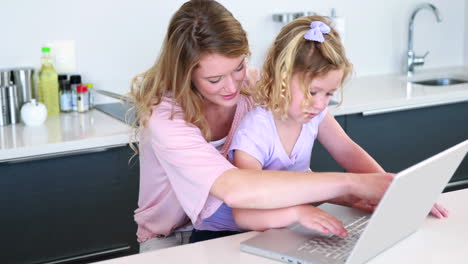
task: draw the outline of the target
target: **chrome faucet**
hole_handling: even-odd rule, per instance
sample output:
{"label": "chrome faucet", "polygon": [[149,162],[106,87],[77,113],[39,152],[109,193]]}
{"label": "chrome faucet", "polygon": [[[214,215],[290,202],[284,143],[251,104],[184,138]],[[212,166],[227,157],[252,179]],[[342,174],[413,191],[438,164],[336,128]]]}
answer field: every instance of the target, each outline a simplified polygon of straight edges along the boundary
{"label": "chrome faucet", "polygon": [[417,56],[413,49],[413,38],[414,20],[416,15],[420,10],[427,9],[431,10],[435,16],[437,21],[437,22],[441,23],[442,19],[438,9],[433,5],[429,3],[422,3],[415,8],[411,16],[409,21],[408,34],[408,40],[407,63],[407,75],[409,76],[413,75],[415,66],[423,65],[425,61],[425,57],[428,55],[429,51],[428,51],[422,56]]}

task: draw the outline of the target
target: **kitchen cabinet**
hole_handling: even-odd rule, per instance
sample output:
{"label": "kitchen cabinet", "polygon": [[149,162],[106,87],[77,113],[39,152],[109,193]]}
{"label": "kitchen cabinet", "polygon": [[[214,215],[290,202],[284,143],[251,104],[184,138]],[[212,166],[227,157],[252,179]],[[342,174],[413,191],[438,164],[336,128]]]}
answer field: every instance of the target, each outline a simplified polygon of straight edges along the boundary
{"label": "kitchen cabinet", "polygon": [[2,211],[1,224],[2,230],[1,234],[2,246],[0,257],[2,263],[47,263],[84,262],[135,253],[139,252],[139,245],[136,240],[136,225],[133,219],[133,212],[137,207],[139,176],[139,167],[137,157],[129,165],[129,158],[133,151],[125,144],[124,146],[91,149],[62,154],[54,154],[39,158],[29,158],[0,163],[0,200]]}
{"label": "kitchen cabinet", "polygon": [[[345,124],[345,130],[349,136],[379,162],[386,171],[393,172],[398,172],[416,163],[448,148],[468,138],[468,102],[463,102],[430,107],[372,115],[355,114],[340,116],[340,123]],[[342,168],[330,161],[331,156],[317,146],[317,151],[314,147],[311,169],[319,171],[335,171]],[[468,180],[468,158],[466,156],[450,181],[452,183],[460,182]],[[451,187],[450,190],[468,187],[466,184],[455,187]],[[323,163],[323,167],[318,166]]]}
{"label": "kitchen cabinet", "polygon": [[[384,169],[391,172],[398,172],[420,161],[438,153],[468,138],[468,102],[459,103],[428,107],[411,110],[366,116],[359,114],[346,116],[347,124],[346,128],[348,135],[360,145],[381,164]],[[468,179],[468,159],[466,156],[450,181],[454,182]]]}

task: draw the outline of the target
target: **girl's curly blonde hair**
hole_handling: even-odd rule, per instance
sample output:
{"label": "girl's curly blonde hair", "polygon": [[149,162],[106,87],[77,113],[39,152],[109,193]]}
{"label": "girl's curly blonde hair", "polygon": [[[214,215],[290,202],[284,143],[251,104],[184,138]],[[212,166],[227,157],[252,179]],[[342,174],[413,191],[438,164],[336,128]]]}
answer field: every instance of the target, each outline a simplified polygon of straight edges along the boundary
{"label": "girl's curly blonde hair", "polygon": [[[332,27],[330,22],[326,17],[320,16],[310,16],[299,18],[291,22],[282,28],[268,52],[266,60],[263,66],[262,74],[255,93],[253,95],[256,103],[270,110],[276,117],[286,119],[291,97],[291,92],[289,88],[291,77],[295,74],[299,74],[299,80],[304,88],[305,98],[313,99],[306,88],[315,77],[323,75],[333,70],[343,70],[342,86],[344,82],[352,70],[352,65],[348,60],[345,54],[345,50],[341,42],[338,32]],[[320,21],[328,25],[331,30],[328,34],[324,34],[325,42],[318,42],[304,39],[305,33],[309,30],[312,21]],[[342,87],[340,90],[342,94]]]}

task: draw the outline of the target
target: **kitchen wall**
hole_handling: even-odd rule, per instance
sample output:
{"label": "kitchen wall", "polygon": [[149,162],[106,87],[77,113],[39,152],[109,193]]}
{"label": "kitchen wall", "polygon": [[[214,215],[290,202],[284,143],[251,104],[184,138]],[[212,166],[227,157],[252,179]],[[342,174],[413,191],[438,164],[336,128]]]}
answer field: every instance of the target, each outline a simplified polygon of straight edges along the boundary
{"label": "kitchen wall", "polygon": [[[184,1],[126,0],[3,0],[1,6],[2,14],[0,18],[3,33],[0,45],[0,68],[29,65],[39,67],[40,46],[49,41],[64,40],[74,40],[76,52],[76,71],[83,74],[84,79],[94,83],[96,87],[120,93],[127,93],[130,79],[136,74],[145,71],[154,61],[158,54],[170,17]],[[345,18],[345,46],[358,76],[401,72],[404,64],[404,57],[407,47],[407,34],[408,20],[412,10],[422,0],[397,0],[393,1],[375,0],[348,1],[344,0],[315,1],[304,0],[220,0],[241,22],[248,33],[252,52],[251,64],[261,66],[266,50],[281,26],[278,22],[272,22],[271,15],[280,12],[313,11],[329,16],[331,8],[336,8],[337,14]],[[432,14],[426,10],[418,14],[415,23],[415,50],[419,56],[430,50],[424,68],[432,68],[468,64],[468,30],[466,24],[468,17],[468,0],[431,0],[439,8],[444,20],[438,24]]]}

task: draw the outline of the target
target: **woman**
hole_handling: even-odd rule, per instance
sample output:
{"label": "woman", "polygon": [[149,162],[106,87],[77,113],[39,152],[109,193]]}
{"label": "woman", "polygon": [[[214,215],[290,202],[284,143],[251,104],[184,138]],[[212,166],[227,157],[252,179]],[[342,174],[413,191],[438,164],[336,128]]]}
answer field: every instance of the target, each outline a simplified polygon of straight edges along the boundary
{"label": "woman", "polygon": [[[350,195],[364,199],[379,200],[392,180],[392,174],[310,173],[275,171],[241,170],[234,167],[226,158],[232,137],[241,119],[252,107],[252,102],[248,94],[256,79],[256,74],[246,69],[246,58],[250,54],[246,33],[232,14],[216,1],[204,0],[193,0],[184,3],[171,19],[161,53],[155,64],[146,72],[137,77],[133,82],[131,94],[134,99],[137,113],[135,135],[139,135],[140,179],[139,207],[135,212],[135,219],[138,225],[137,237],[140,242],[149,241],[142,244],[142,251],[148,250],[146,243],[153,249],[185,243],[183,230],[191,222],[196,230],[216,231],[225,229],[206,220],[218,210],[223,202],[234,208],[270,209],[309,203]],[[328,214],[328,219],[338,226],[340,222]],[[208,234],[204,237],[215,237],[229,233]]]}

